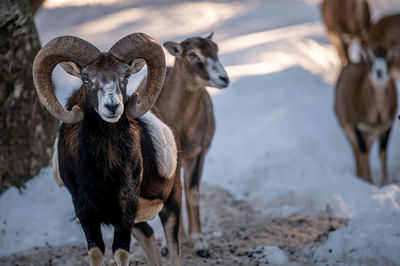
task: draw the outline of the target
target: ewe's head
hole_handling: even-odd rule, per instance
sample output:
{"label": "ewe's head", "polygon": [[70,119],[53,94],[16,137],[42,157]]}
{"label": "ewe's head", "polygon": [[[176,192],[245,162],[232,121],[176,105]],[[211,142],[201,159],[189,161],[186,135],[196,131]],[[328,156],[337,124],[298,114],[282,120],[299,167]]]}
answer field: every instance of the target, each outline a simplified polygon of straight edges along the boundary
{"label": "ewe's head", "polygon": [[364,56],[365,60],[370,66],[370,76],[375,85],[385,85],[391,79],[392,75],[392,66],[395,55],[393,49],[382,46],[373,46],[365,48]]}
{"label": "ewe's head", "polygon": [[226,88],[229,84],[229,78],[224,68],[218,58],[218,45],[212,41],[213,32],[208,37],[204,38],[200,37],[189,38],[180,43],[172,42],[168,42],[164,43],[164,47],[167,49],[169,53],[176,57],[177,63],[183,65],[183,69],[187,78],[191,80],[193,84],[200,86],[209,86],[219,88]]}
{"label": "ewe's head", "polygon": [[[131,34],[120,40],[107,53],[101,53],[96,47],[81,39],[69,36],[59,37],[52,40],[41,49],[35,59],[33,70],[35,86],[42,102],[55,117],[66,123],[76,123],[81,121],[84,115],[80,107],[74,106],[71,111],[67,111],[61,106],[54,94],[54,89],[51,80],[51,72],[59,62],[66,72],[81,79],[86,91],[86,96],[91,108],[95,110],[104,121],[114,123],[118,121],[126,109],[127,115],[133,118],[138,118],[150,109],[159,95],[165,75],[165,59],[161,46],[145,34]],[[129,99],[125,96],[129,76],[137,72],[144,66],[145,61],[148,65],[148,80],[146,88],[133,94]]]}

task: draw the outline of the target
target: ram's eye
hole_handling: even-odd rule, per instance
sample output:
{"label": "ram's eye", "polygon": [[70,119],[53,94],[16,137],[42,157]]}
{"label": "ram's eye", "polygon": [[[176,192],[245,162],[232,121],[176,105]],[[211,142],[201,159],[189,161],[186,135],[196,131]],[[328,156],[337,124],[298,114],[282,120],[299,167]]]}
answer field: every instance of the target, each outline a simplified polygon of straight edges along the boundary
{"label": "ram's eye", "polygon": [[88,83],[89,81],[88,77],[84,76],[83,75],[82,80],[84,83]]}
{"label": "ram's eye", "polygon": [[190,60],[195,60],[199,59],[199,58],[196,53],[192,53],[194,52],[190,53],[189,52],[188,56]]}

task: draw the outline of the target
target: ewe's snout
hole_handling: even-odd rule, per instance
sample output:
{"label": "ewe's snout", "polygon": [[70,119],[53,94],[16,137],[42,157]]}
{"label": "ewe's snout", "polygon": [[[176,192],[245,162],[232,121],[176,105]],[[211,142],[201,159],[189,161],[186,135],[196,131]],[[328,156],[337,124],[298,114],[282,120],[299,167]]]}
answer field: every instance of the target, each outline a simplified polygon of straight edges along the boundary
{"label": "ewe's snout", "polygon": [[230,82],[229,78],[224,68],[218,59],[214,60],[207,58],[207,68],[210,79],[210,84],[215,87],[220,89],[228,87]]}
{"label": "ewe's snout", "polygon": [[217,88],[221,88],[220,89],[228,87],[230,83],[229,77],[228,77],[225,72],[225,75],[220,75],[219,77],[219,81],[217,84],[216,82]]}
{"label": "ewe's snout", "polygon": [[113,123],[117,122],[120,118],[123,113],[124,109],[123,99],[122,94],[118,87],[116,86],[115,82],[110,82],[105,84],[102,89],[98,91],[98,112],[102,119],[108,122]]}
{"label": "ewe's snout", "polygon": [[380,57],[378,57],[374,59],[372,66],[372,76],[374,83],[378,84],[386,84],[386,82],[390,79],[390,75],[387,63],[385,59]]}

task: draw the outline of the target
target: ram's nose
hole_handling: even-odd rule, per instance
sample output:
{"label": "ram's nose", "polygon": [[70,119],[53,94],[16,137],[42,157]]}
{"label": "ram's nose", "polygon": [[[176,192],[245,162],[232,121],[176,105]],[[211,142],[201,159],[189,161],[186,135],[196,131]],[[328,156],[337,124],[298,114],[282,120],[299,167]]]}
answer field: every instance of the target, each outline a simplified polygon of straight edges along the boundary
{"label": "ram's nose", "polygon": [[117,110],[119,105],[117,104],[105,104],[105,106],[114,116],[116,111]]}

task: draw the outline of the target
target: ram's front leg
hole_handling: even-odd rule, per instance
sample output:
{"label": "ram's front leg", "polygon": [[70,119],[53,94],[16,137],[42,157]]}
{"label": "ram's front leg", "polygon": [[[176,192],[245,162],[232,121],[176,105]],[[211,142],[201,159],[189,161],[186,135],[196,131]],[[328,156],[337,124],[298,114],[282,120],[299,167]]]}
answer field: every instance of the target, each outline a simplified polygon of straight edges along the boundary
{"label": "ram's front leg", "polygon": [[115,261],[118,266],[128,266],[129,264],[129,254],[131,238],[131,234],[133,227],[133,223],[121,226],[115,226],[114,229],[114,238],[113,242],[112,247],[113,252]]}
{"label": "ram's front leg", "polygon": [[89,222],[85,221],[81,221],[81,224],[85,234],[87,240],[88,246],[88,250],[90,261],[90,265],[93,266],[99,266],[103,265],[103,260],[105,248],[101,232],[101,224],[93,221]]}
{"label": "ram's front leg", "polygon": [[60,166],[60,173],[66,186],[71,193],[72,198],[75,211],[86,237],[87,242],[90,261],[90,266],[99,266],[103,265],[103,259],[104,255],[105,247],[102,236],[101,229],[101,221],[96,218],[98,216],[91,209],[87,207],[87,203],[82,199],[76,184],[74,181],[76,177],[69,168],[64,166],[66,165],[62,159]]}

